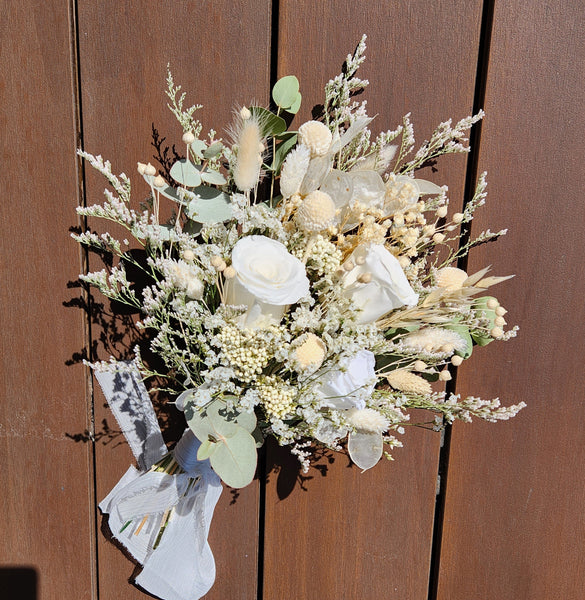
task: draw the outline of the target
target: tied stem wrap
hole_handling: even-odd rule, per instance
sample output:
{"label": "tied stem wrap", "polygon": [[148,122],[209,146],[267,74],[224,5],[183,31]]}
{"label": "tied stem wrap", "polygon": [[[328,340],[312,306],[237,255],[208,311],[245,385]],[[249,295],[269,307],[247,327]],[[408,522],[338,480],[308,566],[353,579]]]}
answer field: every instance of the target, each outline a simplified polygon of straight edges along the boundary
{"label": "tied stem wrap", "polygon": [[99,506],[102,512],[109,515],[109,524],[113,537],[120,542],[144,568],[134,581],[146,591],[165,600],[197,600],[208,592],[215,580],[215,562],[207,540],[213,512],[222,490],[220,479],[210,466],[208,460],[197,461],[197,453],[200,443],[188,428],[173,451],[174,458],[185,472],[176,474],[147,470],[167,452],[151,401],[135,366],[131,363],[117,363],[115,372],[110,364],[105,368],[94,367],[97,380],[137,460],[140,470],[131,466]]}

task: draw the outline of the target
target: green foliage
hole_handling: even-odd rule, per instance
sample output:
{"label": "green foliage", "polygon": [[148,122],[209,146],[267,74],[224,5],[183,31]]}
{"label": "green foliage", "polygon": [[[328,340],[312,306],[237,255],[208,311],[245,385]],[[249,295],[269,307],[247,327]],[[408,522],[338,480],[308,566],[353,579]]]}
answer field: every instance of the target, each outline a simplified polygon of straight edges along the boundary
{"label": "green foliage", "polygon": [[195,435],[202,442],[198,454],[199,460],[209,458],[211,466],[227,485],[237,488],[246,486],[252,481],[256,468],[257,459],[256,442],[249,430],[255,430],[256,420],[254,416],[227,410],[226,402],[217,398],[203,409],[188,403],[185,410],[185,415],[189,426]]}
{"label": "green foliage", "polygon": [[274,154],[273,161],[269,169],[275,173],[279,173],[288,152],[296,145],[298,136],[296,132],[286,132],[275,137],[281,142],[276,147]]}
{"label": "green foliage", "polygon": [[280,108],[295,115],[299,110],[301,102],[301,95],[299,92],[299,80],[293,75],[283,77],[277,81],[272,90],[272,97],[276,105]]}
{"label": "green foliage", "polygon": [[199,223],[212,224],[222,222],[232,218],[232,207],[229,195],[215,188],[203,185],[193,189],[189,195],[191,199],[188,203],[185,211],[188,218]]}
{"label": "green foliage", "polygon": [[280,117],[274,114],[268,110],[258,106],[250,107],[250,111],[253,115],[258,117],[259,121],[262,126],[262,132],[265,137],[273,137],[284,133],[287,129],[286,121]]}
{"label": "green foliage", "polygon": [[173,164],[170,170],[170,174],[178,183],[187,187],[198,187],[201,183],[201,176],[198,167],[186,159],[181,159]]}
{"label": "green foliage", "polygon": [[495,322],[496,316],[495,310],[488,308],[487,303],[491,300],[497,300],[493,297],[489,296],[485,296],[476,299],[474,303],[475,307],[476,317],[489,320],[488,331],[480,330],[479,329],[471,331],[471,336],[474,342],[479,346],[484,346],[492,342],[494,338],[490,335],[489,331],[495,327]]}

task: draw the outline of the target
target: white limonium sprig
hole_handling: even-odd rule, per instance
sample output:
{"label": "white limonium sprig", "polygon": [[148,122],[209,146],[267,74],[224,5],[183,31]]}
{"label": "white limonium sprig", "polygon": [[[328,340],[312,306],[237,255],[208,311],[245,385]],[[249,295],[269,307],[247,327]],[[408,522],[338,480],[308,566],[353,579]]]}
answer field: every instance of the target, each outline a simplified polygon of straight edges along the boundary
{"label": "white limonium sprig", "polygon": [[[138,162],[140,198],[150,195],[145,207],[131,197],[130,178],[113,174],[110,163],[87,152],[79,152],[111,184],[103,203],[78,210],[82,216],[107,220],[121,226],[128,239],[91,231],[74,234],[76,241],[111,257],[108,268],[83,275],[82,280],[135,310],[138,329],[147,335],[150,349],[162,366],[136,355],[144,379],[166,379],[164,390],[184,413],[188,425],[204,446],[214,469],[224,481],[245,485],[255,475],[257,446],[270,434],[293,451],[305,471],[323,449],[346,451],[359,468],[368,469],[403,444],[399,438],[410,425],[436,430],[457,419],[503,420],[514,416],[525,404],[501,407],[499,401],[445,394],[440,387],[479,347],[516,336],[517,327],[507,325],[507,313],[489,289],[509,278],[490,274],[487,268],[469,274],[457,263],[474,247],[506,233],[487,230],[467,239],[470,220],[486,200],[486,174],[480,176],[475,193],[460,212],[450,210],[446,185],[425,179],[417,170],[445,154],[467,151],[468,129],[483,117],[483,111],[454,123],[445,120],[417,150],[409,112],[399,125],[373,136],[366,102],[354,99],[369,83],[356,75],[365,57],[365,35],[347,60],[343,72],[326,83],[323,114],[288,131],[284,113],[295,115],[302,101],[296,76],[279,79],[272,92],[275,110],[254,106],[236,108],[226,141],[211,127],[206,135],[195,115],[200,106],[187,104],[186,95],[167,73],[167,94],[185,155],[168,169]],[[411,421],[411,409],[424,409],[430,414],[427,420]],[[231,436],[238,438],[241,451],[233,452]],[[270,177],[269,185],[260,185],[265,173]],[[162,223],[163,213],[174,217]]]}

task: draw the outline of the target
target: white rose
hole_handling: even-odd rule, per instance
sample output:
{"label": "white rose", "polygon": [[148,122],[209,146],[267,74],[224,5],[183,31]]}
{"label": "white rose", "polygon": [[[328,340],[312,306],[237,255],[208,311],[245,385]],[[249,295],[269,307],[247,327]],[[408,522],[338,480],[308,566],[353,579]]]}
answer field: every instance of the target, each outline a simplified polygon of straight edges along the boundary
{"label": "white rose", "polygon": [[235,277],[226,281],[226,303],[232,305],[246,305],[249,309],[241,322],[246,327],[256,328],[280,322],[288,304],[293,304],[309,294],[309,284],[304,265],[301,261],[289,253],[284,245],[267,237],[254,235],[242,238],[235,245],[232,252],[232,266],[235,271]]}
{"label": "white rose", "polygon": [[375,363],[375,356],[371,351],[361,350],[352,357],[341,360],[339,365],[342,369],[325,371],[316,381],[319,393],[324,397],[323,405],[340,410],[355,408],[364,409],[366,405],[366,400],[370,398],[376,384]]}
{"label": "white rose", "polygon": [[360,246],[353,252],[351,259],[356,266],[344,276],[342,282],[345,289],[345,295],[350,298],[361,311],[357,318],[358,323],[371,323],[390,311],[405,306],[411,307],[416,305],[418,301],[418,295],[411,287],[397,259],[382,245],[371,244],[367,246]]}

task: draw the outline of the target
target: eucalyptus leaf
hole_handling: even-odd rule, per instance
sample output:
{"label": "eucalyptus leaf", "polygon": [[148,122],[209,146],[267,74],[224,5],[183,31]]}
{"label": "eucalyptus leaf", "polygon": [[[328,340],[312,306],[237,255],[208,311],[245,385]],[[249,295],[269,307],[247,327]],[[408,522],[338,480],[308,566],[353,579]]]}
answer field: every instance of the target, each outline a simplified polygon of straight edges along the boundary
{"label": "eucalyptus leaf", "polygon": [[216,171],[210,170],[206,170],[201,172],[200,177],[201,175],[201,180],[207,183],[215,185],[226,185],[227,181],[224,176],[220,173]]}
{"label": "eucalyptus leaf", "polygon": [[282,140],[276,147],[272,164],[269,170],[279,173],[287,154],[297,143],[298,135],[296,132],[288,132],[277,137]]}
{"label": "eucalyptus leaf", "polygon": [[206,159],[211,159],[218,155],[222,150],[224,146],[221,141],[216,141],[209,146],[203,153],[203,157]]}
{"label": "eucalyptus leaf", "polygon": [[197,460],[202,461],[208,459],[214,453],[218,446],[218,443],[214,442],[208,439],[201,443],[197,452]]}
{"label": "eucalyptus leaf", "polygon": [[[494,309],[488,308],[487,303],[491,300],[496,300],[494,297],[488,296],[475,299],[474,306],[477,318],[485,318],[489,320],[488,329],[492,329],[495,325],[496,314]],[[477,330],[471,330],[471,336],[474,342],[479,346],[485,346],[492,342],[494,338],[490,335],[489,331]]]}
{"label": "eucalyptus leaf", "polygon": [[234,420],[230,420],[220,414],[220,411],[225,408],[225,403],[220,400],[215,400],[203,408],[188,404],[185,411],[185,416],[188,424],[195,435],[202,443],[211,437],[218,440],[235,435],[238,429],[242,429]]}
{"label": "eucalyptus leaf", "polygon": [[256,471],[257,459],[256,441],[244,428],[234,425],[237,429],[233,436],[222,438],[209,458],[212,468],[227,485],[236,488],[240,488],[249,484],[252,480]]}
{"label": "eucalyptus leaf", "polygon": [[281,134],[286,131],[287,127],[285,120],[262,107],[254,106],[249,108],[253,115],[257,117],[262,127],[262,131],[265,136],[270,137]]}
{"label": "eucalyptus leaf", "polygon": [[286,109],[292,106],[296,102],[299,91],[299,80],[293,75],[286,76],[279,79],[274,86],[272,92],[272,97],[277,106],[281,108]]}
{"label": "eucalyptus leaf", "polygon": [[170,174],[176,182],[187,187],[198,187],[201,183],[201,178],[199,170],[196,165],[185,159],[181,159],[173,164],[170,170]]}
{"label": "eucalyptus leaf", "polygon": [[194,154],[200,159],[204,159],[204,154],[207,149],[207,145],[203,140],[195,139],[190,145],[191,148]]}
{"label": "eucalyptus leaf", "polygon": [[291,106],[285,109],[288,113],[295,114],[299,111],[301,105],[302,99],[300,92],[297,95],[297,96],[291,105]]}
{"label": "eucalyptus leaf", "polygon": [[200,186],[192,190],[193,195],[193,199],[189,202],[186,208],[187,217],[196,222],[208,224],[212,224],[222,222],[232,218],[232,206],[229,195],[215,188],[204,186]]}

